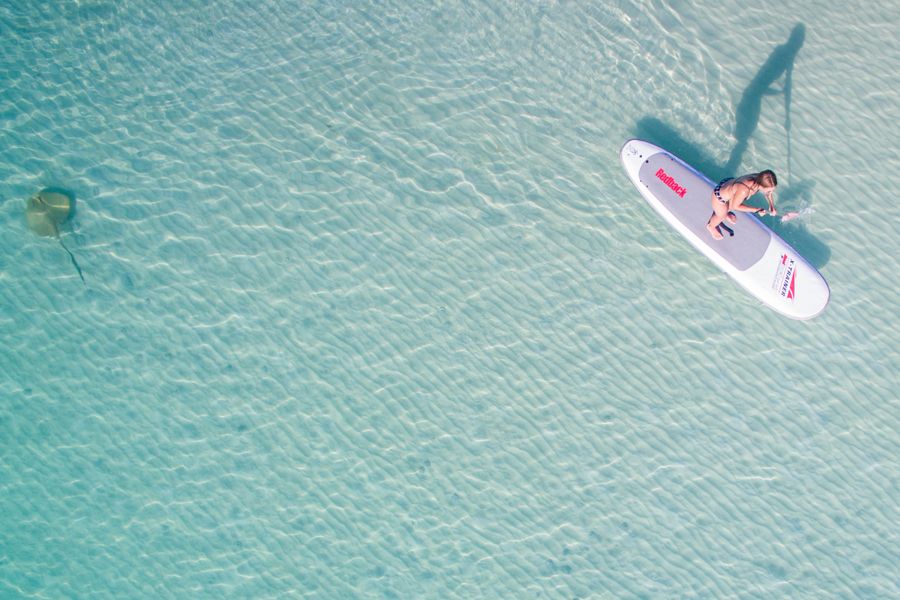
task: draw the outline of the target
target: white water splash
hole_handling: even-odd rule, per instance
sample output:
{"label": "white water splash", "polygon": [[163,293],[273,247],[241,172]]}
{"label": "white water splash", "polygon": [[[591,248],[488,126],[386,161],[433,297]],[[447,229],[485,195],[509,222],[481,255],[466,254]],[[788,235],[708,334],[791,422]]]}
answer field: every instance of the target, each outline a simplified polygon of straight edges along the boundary
{"label": "white water splash", "polygon": [[814,207],[808,206],[803,208],[799,211],[792,211],[787,213],[781,217],[781,222],[786,223],[794,220],[799,218],[803,218],[803,220],[808,220],[809,216],[814,212]]}

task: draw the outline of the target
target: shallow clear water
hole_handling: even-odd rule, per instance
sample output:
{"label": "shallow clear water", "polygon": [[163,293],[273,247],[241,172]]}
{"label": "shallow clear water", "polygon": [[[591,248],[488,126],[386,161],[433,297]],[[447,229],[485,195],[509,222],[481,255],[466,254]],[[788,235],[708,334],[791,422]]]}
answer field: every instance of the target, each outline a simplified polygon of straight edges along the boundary
{"label": "shallow clear water", "polygon": [[[900,595],[898,520],[898,215],[890,201],[898,157],[898,4],[780,3],[545,2],[325,3],[249,2],[170,4],[134,1],[5,4],[0,10],[5,51],[0,58],[0,232],[0,597],[646,598],[829,597],[885,598]],[[663,224],[629,183],[617,160],[622,142],[635,135],[668,147],[714,178],[769,167],[780,174],[779,209],[805,215],[774,228],[819,268],[832,288],[832,304],[813,322],[791,322],[760,305]],[[47,185],[73,192],[78,211],[61,236],[83,270],[84,284],[58,241],[30,233],[24,221],[25,200]]]}

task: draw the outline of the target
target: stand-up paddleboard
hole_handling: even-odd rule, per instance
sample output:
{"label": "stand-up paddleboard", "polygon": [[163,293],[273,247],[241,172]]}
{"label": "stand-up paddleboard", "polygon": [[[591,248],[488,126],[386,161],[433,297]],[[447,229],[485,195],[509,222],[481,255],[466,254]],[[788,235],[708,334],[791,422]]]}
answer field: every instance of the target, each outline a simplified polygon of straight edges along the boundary
{"label": "stand-up paddleboard", "polygon": [[755,297],[779,313],[795,319],[810,319],[821,313],[829,301],[829,288],[822,275],[789,245],[751,213],[736,212],[736,224],[723,223],[733,234],[726,233],[722,240],[715,240],[705,227],[712,213],[711,198],[715,184],[708,178],[675,156],[648,142],[633,139],[625,143],[620,153],[622,163],[631,180],[651,206],[696,248]]}

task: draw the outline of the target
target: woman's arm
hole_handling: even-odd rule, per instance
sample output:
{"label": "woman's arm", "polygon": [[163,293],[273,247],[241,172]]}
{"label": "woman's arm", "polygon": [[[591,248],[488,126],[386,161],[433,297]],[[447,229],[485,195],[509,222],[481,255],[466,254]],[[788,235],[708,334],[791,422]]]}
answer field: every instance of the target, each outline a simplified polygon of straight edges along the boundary
{"label": "woman's arm", "polygon": [[769,191],[764,194],[769,206],[769,212],[772,216],[776,215],[776,211],[773,192]]}
{"label": "woman's arm", "polygon": [[733,211],[746,212],[756,212],[763,211],[764,214],[766,210],[760,208],[742,204],[730,210]]}
{"label": "woman's arm", "polygon": [[732,194],[729,203],[729,210],[734,211],[750,212],[758,210],[756,208],[743,205],[744,201],[750,196],[750,189],[742,182],[732,183]]}

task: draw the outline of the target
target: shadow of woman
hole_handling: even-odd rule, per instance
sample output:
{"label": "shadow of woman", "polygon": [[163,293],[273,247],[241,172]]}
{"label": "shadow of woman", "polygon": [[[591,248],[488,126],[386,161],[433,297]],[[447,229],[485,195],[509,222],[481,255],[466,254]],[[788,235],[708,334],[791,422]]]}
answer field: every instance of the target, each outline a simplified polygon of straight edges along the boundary
{"label": "shadow of woman", "polygon": [[[793,29],[786,43],[776,47],[745,90],[736,108],[735,138],[736,143],[727,162],[723,166],[678,133],[674,128],[659,120],[651,117],[641,118],[636,125],[636,137],[647,140],[668,150],[714,180],[735,175],[741,164],[751,136],[758,127],[762,106],[764,96],[780,93],[784,94],[788,145],[787,183],[782,182],[779,188],[779,198],[784,201],[793,201],[799,198],[808,203],[811,198],[812,182],[802,181],[792,188],[790,184],[791,161],[790,132],[790,106],[792,90],[792,73],[794,61],[805,40],[805,25],[797,24]],[[824,266],[830,258],[830,249],[799,224],[784,225],[777,219],[767,223],[776,233],[796,248],[817,268]],[[783,75],[785,78],[781,92],[771,88]]]}
{"label": "shadow of woman", "polygon": [[788,143],[788,172],[790,176],[790,106],[792,87],[792,74],[794,61],[805,40],[805,25],[799,24],[794,27],[787,42],[775,48],[757,74],[746,88],[736,108],[735,125],[735,134],[736,144],[724,169],[728,173],[735,172],[740,166],[750,138],[758,126],[762,105],[762,101],[765,96],[779,93],[771,87],[782,75],[786,76],[780,93],[784,94]]}

